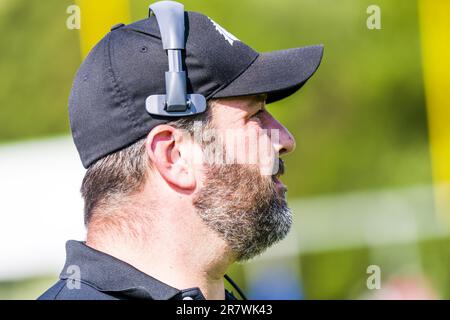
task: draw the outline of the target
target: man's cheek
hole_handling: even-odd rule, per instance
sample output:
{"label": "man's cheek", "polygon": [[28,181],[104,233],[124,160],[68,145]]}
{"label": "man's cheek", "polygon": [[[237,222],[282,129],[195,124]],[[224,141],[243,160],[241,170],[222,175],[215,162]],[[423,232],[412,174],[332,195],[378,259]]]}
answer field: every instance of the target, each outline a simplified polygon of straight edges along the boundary
{"label": "man's cheek", "polygon": [[253,130],[235,129],[227,129],[224,133],[225,148],[226,158],[226,164],[242,164],[246,165],[251,164],[258,164],[258,159],[257,150],[258,146],[257,141],[258,141],[257,132]]}

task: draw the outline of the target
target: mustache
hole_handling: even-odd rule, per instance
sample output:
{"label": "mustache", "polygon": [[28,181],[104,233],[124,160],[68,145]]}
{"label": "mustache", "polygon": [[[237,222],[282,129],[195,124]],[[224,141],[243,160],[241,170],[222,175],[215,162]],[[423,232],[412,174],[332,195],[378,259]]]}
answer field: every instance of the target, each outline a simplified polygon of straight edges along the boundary
{"label": "mustache", "polygon": [[285,172],[285,165],[283,159],[279,158],[274,161],[274,165],[273,172],[274,172],[273,177],[275,178],[280,176],[284,174]]}

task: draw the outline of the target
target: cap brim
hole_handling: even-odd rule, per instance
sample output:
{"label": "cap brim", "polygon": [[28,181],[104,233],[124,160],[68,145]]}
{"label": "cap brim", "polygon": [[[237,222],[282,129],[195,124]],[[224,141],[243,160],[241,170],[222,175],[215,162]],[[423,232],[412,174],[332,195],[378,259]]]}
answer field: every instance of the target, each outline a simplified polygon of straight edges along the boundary
{"label": "cap brim", "polygon": [[241,74],[224,88],[214,94],[212,98],[230,97],[260,94],[267,93],[267,99],[266,103],[274,102],[285,98],[298,91],[315,72],[319,66],[323,55],[323,45],[317,45],[270,52],[260,54],[250,66]]}

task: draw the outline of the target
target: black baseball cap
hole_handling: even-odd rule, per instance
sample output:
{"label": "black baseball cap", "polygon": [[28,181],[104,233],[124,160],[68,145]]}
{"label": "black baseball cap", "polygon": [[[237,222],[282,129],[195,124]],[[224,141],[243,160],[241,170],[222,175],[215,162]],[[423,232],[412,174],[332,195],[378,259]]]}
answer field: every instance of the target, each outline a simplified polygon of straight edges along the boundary
{"label": "black baseball cap", "polygon": [[[156,126],[175,119],[173,118],[151,115],[146,111],[145,102],[148,95],[165,93],[165,73],[168,69],[168,58],[162,44],[160,31],[155,15],[128,25],[117,25],[93,48],[82,64],[75,78],[69,101],[69,115],[73,138],[83,165],[86,168],[103,157],[128,146],[146,136]],[[183,69],[187,72],[187,92],[201,94],[207,99],[267,93],[267,103],[271,103],[287,97],[300,89],[318,68],[323,54],[323,45],[302,47],[264,53],[259,53],[239,40],[207,16],[194,12],[185,12],[185,33],[186,45]]]}

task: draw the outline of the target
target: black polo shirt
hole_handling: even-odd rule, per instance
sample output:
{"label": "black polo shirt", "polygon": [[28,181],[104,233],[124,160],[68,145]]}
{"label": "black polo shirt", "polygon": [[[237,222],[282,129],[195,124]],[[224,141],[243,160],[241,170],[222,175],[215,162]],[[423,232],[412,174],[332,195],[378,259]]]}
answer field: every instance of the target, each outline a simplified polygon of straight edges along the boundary
{"label": "black polo shirt", "polygon": [[[38,298],[38,300],[112,300],[131,299],[154,300],[206,300],[198,287],[181,290],[172,287],[140,271],[129,264],[103,252],[93,249],[82,242],[70,240],[66,244],[67,257],[65,265],[59,277],[59,281]],[[237,300],[231,293],[225,290],[225,300]]]}

